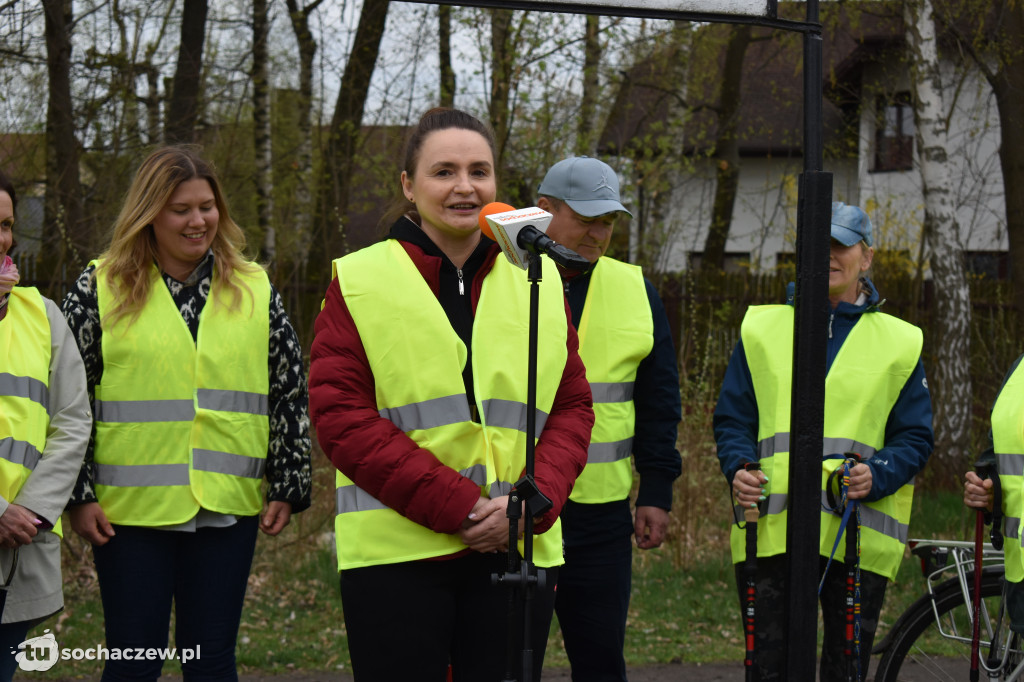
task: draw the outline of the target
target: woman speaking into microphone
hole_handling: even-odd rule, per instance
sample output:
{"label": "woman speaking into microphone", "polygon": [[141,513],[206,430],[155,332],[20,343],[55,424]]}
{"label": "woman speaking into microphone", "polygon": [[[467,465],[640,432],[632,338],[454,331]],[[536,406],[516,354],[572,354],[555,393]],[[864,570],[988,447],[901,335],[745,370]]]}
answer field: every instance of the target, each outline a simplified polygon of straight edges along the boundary
{"label": "woman speaking into microphone", "polygon": [[[409,136],[401,178],[402,207],[385,240],[335,261],[312,348],[310,380],[312,418],[323,450],[338,469],[336,535],[341,592],[353,670],[356,680],[444,680],[450,663],[454,681],[499,681],[505,669],[508,589],[492,584],[491,575],[505,570],[508,547],[507,493],[523,473],[525,460],[529,286],[525,273],[507,262],[496,243],[481,235],[477,216],[496,195],[493,135],[487,126],[466,112],[440,108],[426,112]],[[593,418],[590,392],[557,275],[552,271],[541,287],[537,401],[536,484],[554,504],[537,522],[536,565],[553,569],[562,562],[558,514],[584,464]],[[533,621],[534,679],[538,680],[553,607],[554,576],[550,571],[545,588],[536,591]]]}

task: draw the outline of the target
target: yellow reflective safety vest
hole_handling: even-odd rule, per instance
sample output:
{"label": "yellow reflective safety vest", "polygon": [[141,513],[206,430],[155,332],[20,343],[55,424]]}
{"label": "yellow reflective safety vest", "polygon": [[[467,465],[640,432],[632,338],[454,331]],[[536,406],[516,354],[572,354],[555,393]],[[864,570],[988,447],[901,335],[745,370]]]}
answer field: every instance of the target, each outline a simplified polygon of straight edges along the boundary
{"label": "yellow reflective safety vest", "polygon": [[630,458],[635,429],[634,384],[639,363],[650,354],[653,344],[653,319],[641,268],[602,256],[593,269],[579,326],[580,355],[585,365],[593,399],[595,418],[586,467],[575,483],[569,499],[581,503],[604,503],[628,498],[633,481],[633,466]]}
{"label": "yellow reflective safety vest", "polygon": [[[468,355],[466,346],[453,329],[442,306],[398,240],[387,240],[334,261],[333,271],[362,340],[374,378],[376,398],[381,417],[391,421],[421,447],[480,486],[482,496],[494,498],[508,493],[525,468],[528,340],[530,286],[525,272],[511,265],[500,254],[484,280],[475,315],[472,334],[473,380],[479,423],[472,420],[462,374]],[[337,476],[335,528],[339,570],[450,555],[467,549],[457,535],[439,533],[406,518],[371,496],[339,472]],[[567,323],[558,269],[545,258],[539,305],[536,437],[541,433],[559,386],[567,357]],[[549,531],[535,537],[535,564],[545,567],[563,564],[560,520]]]}
{"label": "yellow reflective safety vest", "polygon": [[[825,487],[830,474],[843,463],[841,459],[824,459],[830,455],[856,452],[865,461],[884,447],[885,425],[901,390],[916,367],[922,349],[922,334],[919,328],[884,313],[874,312],[862,314],[837,354],[827,374],[825,384],[824,439],[822,450],[822,503],[820,553],[829,557],[842,518],[828,509]],[[764,475],[770,480],[769,496],[758,525],[758,556],[781,555],[786,549],[792,363],[793,351],[793,307],[788,305],[751,306],[741,326],[741,336],[758,404],[758,453]],[[861,504],[861,568],[894,579],[904,550],[914,488],[912,481],[881,500]],[[731,536],[733,562],[745,559],[744,532],[733,525]]]}
{"label": "yellow reflective safety vest", "polygon": [[1001,388],[992,411],[991,420],[993,444],[1003,497],[1002,506],[1005,512],[1004,533],[1006,540],[1004,544],[1006,578],[1012,582],[1024,582],[1024,552],[1020,530],[1020,525],[1024,504],[1024,363],[1020,363]]}
{"label": "yellow reflective safety vest", "polygon": [[262,506],[261,487],[269,439],[268,403],[269,305],[271,289],[265,271],[237,273],[235,279],[246,287],[237,309],[231,310],[232,295],[214,282],[202,311],[195,341],[154,264],[150,269],[150,296],[136,318],[124,316],[112,324],[106,316],[116,303],[100,262],[95,273],[102,331],[103,376],[95,389],[95,486],[98,500],[111,523],[138,526],[172,525],[188,521],[202,508],[221,513],[248,516],[258,514]]}
{"label": "yellow reflective safety vest", "polygon": [[[6,316],[0,323],[0,389],[0,493],[8,502],[12,502],[38,463],[44,450],[50,420],[48,399],[51,350],[51,331],[43,298],[36,288],[16,286],[11,292]],[[53,531],[61,535],[59,518]]]}

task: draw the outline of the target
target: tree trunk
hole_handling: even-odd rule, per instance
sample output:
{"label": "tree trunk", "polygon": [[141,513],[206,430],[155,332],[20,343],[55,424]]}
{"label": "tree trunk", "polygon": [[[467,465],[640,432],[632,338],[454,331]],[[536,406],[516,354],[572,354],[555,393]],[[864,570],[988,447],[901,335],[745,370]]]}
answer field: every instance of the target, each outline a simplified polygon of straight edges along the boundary
{"label": "tree trunk", "polygon": [[438,5],[439,31],[440,86],[440,93],[439,102],[442,107],[454,108],[454,100],[456,89],[456,82],[455,73],[452,66],[450,42],[451,34],[451,5]]}
{"label": "tree trunk", "polygon": [[514,56],[510,40],[513,11],[509,9],[491,9],[491,52],[492,66],[490,96],[488,110],[490,121],[495,134],[497,149],[495,164],[499,170],[503,168],[502,162],[505,148],[510,130],[510,88]]}
{"label": "tree trunk", "polygon": [[180,44],[165,128],[165,139],[169,144],[194,142],[195,128],[198,117],[203,48],[208,7],[207,0],[184,0],[181,23]]}
{"label": "tree trunk", "polygon": [[596,156],[598,139],[600,132],[597,119],[597,105],[600,96],[599,87],[599,69],[602,53],[599,37],[600,15],[587,15],[584,46],[583,87],[581,98],[576,150],[579,155]]}
{"label": "tree trunk", "polygon": [[1009,246],[1009,265],[1015,306],[1019,314],[1024,313],[1024,192],[1014,191],[1024,183],[1024,3],[1004,2],[1001,13],[1001,33],[1006,44],[1001,52],[1004,61],[989,81],[995,96],[999,113],[1001,142],[999,152],[1003,177],[1007,231]]}
{"label": "tree trunk", "polygon": [[743,66],[746,52],[751,40],[751,27],[747,25],[732,26],[727,47],[717,110],[717,139],[715,143],[716,187],[711,220],[704,246],[701,265],[703,271],[723,271],[725,266],[725,253],[739,182],[740,166],[737,130],[741,97]]}
{"label": "tree trunk", "polygon": [[291,23],[299,47],[300,65],[298,96],[296,104],[299,133],[298,147],[296,152],[297,164],[295,171],[297,178],[295,196],[298,209],[294,214],[293,227],[297,236],[297,247],[296,260],[299,267],[300,279],[304,281],[311,245],[313,226],[313,195],[312,126],[313,70],[317,44],[309,27],[309,18],[323,0],[317,0],[302,8],[298,7],[297,0],[286,0]]}
{"label": "tree trunk", "polygon": [[[337,258],[347,252],[344,235],[344,220],[348,209],[350,181],[355,153],[359,139],[365,103],[386,22],[389,0],[364,0],[353,45],[342,78],[330,127],[325,158],[325,170],[318,191],[318,218],[316,222],[317,237],[314,241],[321,256],[326,259]],[[319,281],[323,270],[328,264],[323,262],[309,269]]]}
{"label": "tree trunk", "polygon": [[75,132],[70,80],[70,69],[72,48],[70,30],[72,19],[70,0],[43,0],[49,89],[48,94],[46,132],[47,147],[46,160],[46,193],[44,209],[44,234],[41,255],[40,272],[50,276],[50,294],[60,295],[66,281],[77,275],[93,253],[91,234],[85,221],[79,171],[79,145]]}
{"label": "tree trunk", "polygon": [[930,384],[933,389],[934,422],[936,429],[936,458],[951,465],[933,468],[936,472],[951,471],[953,478],[968,461],[970,442],[971,375],[969,371],[971,306],[959,242],[959,228],[952,199],[952,182],[948,164],[948,137],[946,109],[939,65],[933,6],[930,0],[912,0],[906,4],[906,22],[912,62],[911,86],[914,92],[916,133],[925,203],[924,233],[936,292],[932,332],[935,336],[936,358]]}
{"label": "tree trunk", "polygon": [[268,0],[253,0],[253,65],[252,70],[255,167],[254,179],[255,183],[258,227],[264,234],[260,250],[260,260],[269,265],[276,260],[276,237],[273,222],[273,169],[270,104],[270,91],[267,65],[268,61],[267,41],[269,32]]}

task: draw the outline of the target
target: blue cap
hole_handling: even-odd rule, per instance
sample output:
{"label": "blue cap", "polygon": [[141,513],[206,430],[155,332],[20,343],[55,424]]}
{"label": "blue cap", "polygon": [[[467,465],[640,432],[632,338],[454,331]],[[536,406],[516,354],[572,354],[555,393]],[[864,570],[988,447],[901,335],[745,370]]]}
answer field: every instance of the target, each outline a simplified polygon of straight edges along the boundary
{"label": "blue cap", "polygon": [[538,190],[539,194],[564,201],[575,212],[586,217],[594,217],[616,212],[624,212],[632,217],[631,213],[620,202],[618,178],[614,170],[607,164],[595,158],[581,156],[565,159],[555,164],[549,169]]}
{"label": "blue cap", "polygon": [[846,204],[837,201],[832,203],[831,236],[845,246],[851,246],[863,240],[867,246],[872,246],[872,227],[871,222],[864,210],[856,206]]}

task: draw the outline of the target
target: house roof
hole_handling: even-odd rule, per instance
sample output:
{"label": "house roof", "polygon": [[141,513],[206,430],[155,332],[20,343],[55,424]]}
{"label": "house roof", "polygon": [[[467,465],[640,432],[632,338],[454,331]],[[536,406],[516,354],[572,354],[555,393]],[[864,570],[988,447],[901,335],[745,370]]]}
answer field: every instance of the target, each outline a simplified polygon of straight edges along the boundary
{"label": "house roof", "polygon": [[[603,130],[600,143],[603,153],[627,153],[649,144],[650,136],[670,128],[685,106],[681,129],[683,150],[688,154],[708,153],[716,139],[718,124],[715,112],[724,65],[726,38],[735,27],[717,24],[695,28],[689,64],[683,63],[682,48],[669,45],[640,61],[623,74],[623,84]],[[801,155],[803,143],[803,36],[761,27],[751,27],[752,40],[744,58],[738,126],[739,150],[742,155]],[[850,8],[844,4],[824,3],[822,7],[824,88],[823,117],[825,146],[833,154],[854,153],[855,147],[848,144],[857,131],[852,127],[859,98],[860,70],[869,62],[879,59],[884,49],[903,39],[902,20],[891,12]],[[686,72],[686,89],[667,88],[667,77],[673,70]]]}

